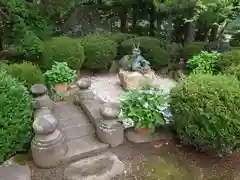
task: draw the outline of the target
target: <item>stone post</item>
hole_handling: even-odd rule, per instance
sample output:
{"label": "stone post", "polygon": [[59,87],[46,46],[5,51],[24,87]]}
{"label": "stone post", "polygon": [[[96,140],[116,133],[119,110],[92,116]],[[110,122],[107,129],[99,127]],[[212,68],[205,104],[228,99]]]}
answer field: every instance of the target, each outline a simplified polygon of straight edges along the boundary
{"label": "stone post", "polygon": [[96,132],[99,139],[101,141],[105,143],[109,144],[113,147],[115,147],[123,143],[124,141],[124,129],[123,125],[119,122],[118,116],[120,112],[120,109],[119,104],[115,103],[105,103],[105,104],[101,106],[99,110],[101,115],[103,118],[96,127]]}
{"label": "stone post", "polygon": [[[43,85],[34,85],[31,89],[34,97],[35,103],[35,107],[36,109],[34,117],[33,127],[35,134],[31,144],[31,148],[33,160],[36,165],[42,168],[47,168],[54,167],[60,164],[64,157],[67,151],[67,147],[64,134],[57,128],[58,122],[52,113],[53,103],[46,93],[46,91]],[[40,91],[41,89],[41,93],[39,93]],[[38,91],[35,90],[38,89]]]}

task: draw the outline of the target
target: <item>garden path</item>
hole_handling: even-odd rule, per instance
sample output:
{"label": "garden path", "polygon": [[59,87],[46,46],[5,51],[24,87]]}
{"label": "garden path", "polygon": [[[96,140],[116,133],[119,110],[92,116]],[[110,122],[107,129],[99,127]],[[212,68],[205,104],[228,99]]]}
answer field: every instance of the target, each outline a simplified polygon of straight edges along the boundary
{"label": "garden path", "polygon": [[104,150],[108,148],[108,145],[100,142],[101,141],[98,141],[95,135],[95,130],[93,126],[88,119],[82,110],[74,105],[72,102],[67,101],[65,102],[56,103],[56,105],[54,109],[54,114],[57,119],[58,119],[60,128],[61,128],[66,136],[68,146],[68,150],[65,161],[68,162],[73,161],[91,156]]}

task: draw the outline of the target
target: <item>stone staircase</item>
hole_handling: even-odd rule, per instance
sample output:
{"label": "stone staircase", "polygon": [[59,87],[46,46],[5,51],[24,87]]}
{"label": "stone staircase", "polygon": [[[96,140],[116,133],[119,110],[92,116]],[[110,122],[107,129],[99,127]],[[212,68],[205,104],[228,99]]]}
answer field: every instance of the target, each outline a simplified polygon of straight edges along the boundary
{"label": "stone staircase", "polygon": [[62,129],[62,130],[66,137],[67,141],[68,150],[64,160],[64,162],[69,162],[74,161],[95,155],[106,150],[109,146],[108,144],[102,143],[98,140],[95,134],[95,129],[82,110],[74,105],[73,103],[69,102],[60,102],[55,105],[53,111],[54,116],[58,119],[59,123],[59,128]]}

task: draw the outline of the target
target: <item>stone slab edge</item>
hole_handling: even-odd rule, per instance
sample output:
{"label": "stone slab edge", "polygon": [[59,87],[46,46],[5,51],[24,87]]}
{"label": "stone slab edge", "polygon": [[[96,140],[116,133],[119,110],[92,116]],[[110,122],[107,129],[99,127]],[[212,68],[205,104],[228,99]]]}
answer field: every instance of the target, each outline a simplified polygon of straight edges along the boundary
{"label": "stone slab edge", "polygon": [[99,110],[102,105],[104,102],[98,97],[90,90],[79,90],[75,95],[75,104],[79,106],[80,106],[87,116],[91,121],[94,126],[97,126],[98,122],[99,122],[103,119],[101,115]]}

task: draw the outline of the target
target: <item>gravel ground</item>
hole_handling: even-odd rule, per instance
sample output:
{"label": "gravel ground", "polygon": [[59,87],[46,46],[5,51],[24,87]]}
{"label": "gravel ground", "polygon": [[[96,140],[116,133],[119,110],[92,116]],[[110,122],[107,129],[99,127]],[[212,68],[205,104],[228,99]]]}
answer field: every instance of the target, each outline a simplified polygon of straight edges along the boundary
{"label": "gravel ground", "polygon": [[[107,102],[111,101],[112,102],[118,102],[121,96],[121,95],[124,91],[120,85],[119,79],[118,76],[113,74],[113,75],[93,76],[92,79],[92,83],[91,88],[93,92],[103,100]],[[156,76],[156,79],[153,84],[161,89],[166,92],[168,92],[171,88],[175,86],[176,82],[174,80],[167,78],[163,78],[159,76]]]}
{"label": "gravel ground", "polygon": [[[178,145],[174,141],[166,143],[167,142],[158,142],[146,144],[133,144],[129,142],[117,147],[110,150],[117,155],[121,161],[123,161],[125,165],[126,173],[124,180],[193,180],[239,180],[240,176],[236,174],[240,172],[240,153],[234,155],[223,158],[218,158],[212,157],[202,153],[197,152],[191,149],[184,148]],[[63,180],[63,176],[64,166],[52,169],[40,169],[35,166],[31,161],[29,161],[30,167],[32,170],[32,180]],[[155,162],[160,159],[164,163],[163,167],[161,163],[154,169],[149,169],[149,167],[152,168],[151,164]],[[159,172],[159,178],[153,178],[151,175],[156,172],[156,168]]]}

